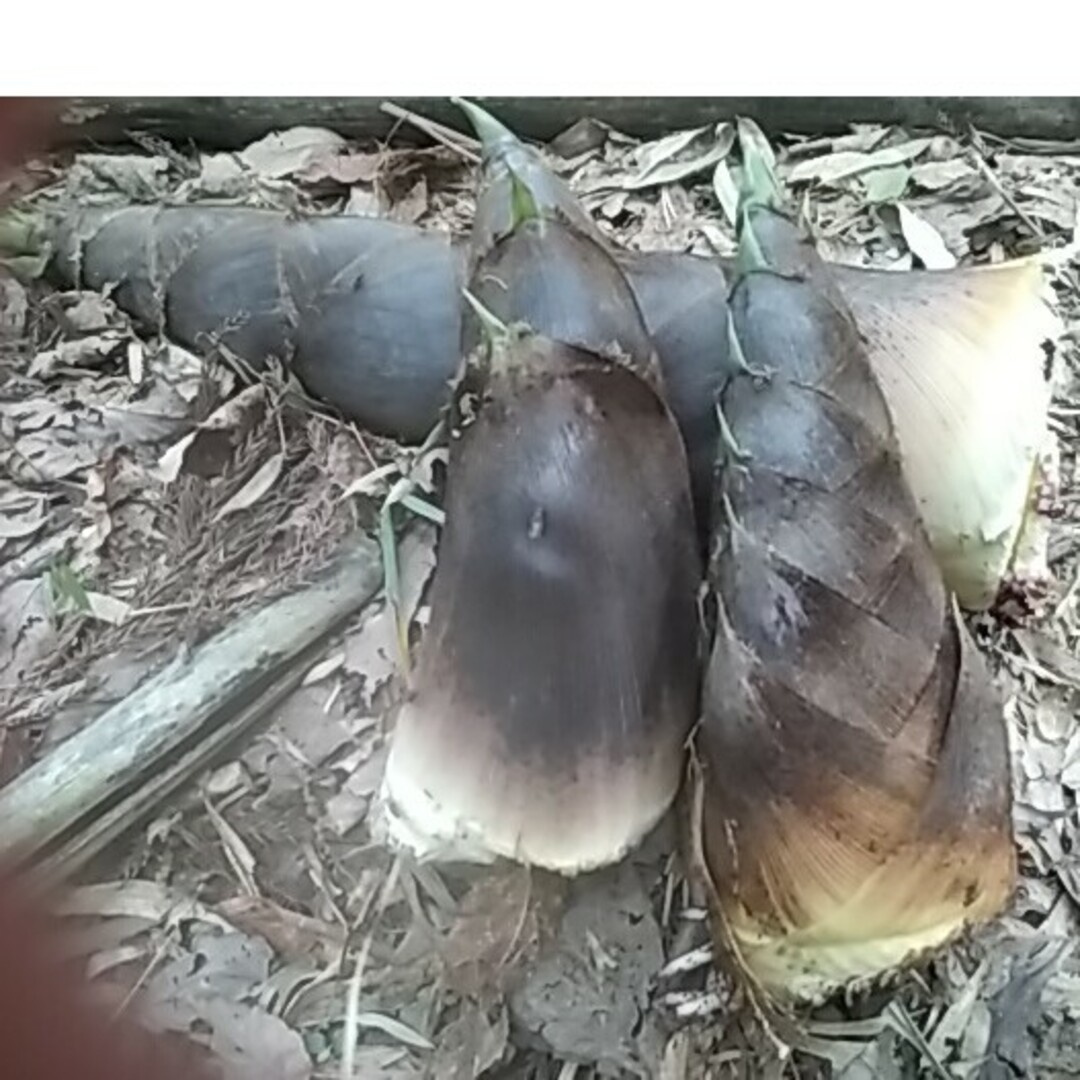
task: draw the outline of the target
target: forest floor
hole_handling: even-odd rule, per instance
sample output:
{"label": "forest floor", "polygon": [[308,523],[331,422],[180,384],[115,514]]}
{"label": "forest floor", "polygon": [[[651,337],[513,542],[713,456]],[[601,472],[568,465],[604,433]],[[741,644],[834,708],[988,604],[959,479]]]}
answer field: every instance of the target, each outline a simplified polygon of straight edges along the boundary
{"label": "forest floor", "polygon": [[[734,1003],[729,982],[705,962],[708,933],[701,895],[683,870],[672,819],[620,866],[567,883],[509,865],[483,871],[416,865],[381,848],[367,826],[402,688],[392,614],[379,597],[336,638],[259,730],[85,869],[65,905],[77,955],[102,995],[137,1010],[148,1025],[193,1037],[251,1078],[339,1077],[346,1042],[355,1078],[585,1078],[593,1076],[704,1077],[940,1077],[958,1080],[1080,1076],[1080,723],[1080,492],[1076,477],[1080,384],[1078,263],[1061,265],[1054,283],[1066,329],[1051,423],[1058,442],[1045,580],[969,624],[1006,690],[1022,883],[1007,917],[887,990],[800,1016],[796,1046],[780,1048]],[[227,365],[138,332],[109,296],[58,289],[0,270],[0,785],[63,742],[182,651],[306,579],[354,528],[373,529],[384,488],[373,471],[402,452],[269,381],[245,389]],[[1080,182],[1080,149],[1009,143],[971,130],[920,138],[895,128],[857,127],[840,139],[776,138],[781,176],[798,190],[823,256],[835,262],[897,269],[995,262],[1073,243]],[[229,155],[144,141],[128,153],[70,154],[33,163],[18,183],[36,198],[60,189],[79,202],[220,203],[379,216],[461,234],[470,227],[476,147],[466,138],[426,148],[352,145],[321,129],[294,129]],[[580,122],[549,145],[550,159],[606,233],[630,249],[732,254],[735,159],[731,124],[642,144],[593,122]],[[435,563],[435,527],[418,523],[402,546],[404,608],[418,635],[425,624],[424,589]]]}

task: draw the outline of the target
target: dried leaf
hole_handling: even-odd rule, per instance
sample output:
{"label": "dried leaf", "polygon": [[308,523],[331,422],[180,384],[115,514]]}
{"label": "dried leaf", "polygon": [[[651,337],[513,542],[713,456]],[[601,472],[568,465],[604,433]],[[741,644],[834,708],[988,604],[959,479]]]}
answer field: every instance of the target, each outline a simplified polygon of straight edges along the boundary
{"label": "dried leaf", "polygon": [[228,763],[213,771],[203,784],[206,794],[214,798],[222,798],[247,786],[248,782],[247,774],[242,762],[234,761]]}
{"label": "dried leaf", "polygon": [[28,310],[26,291],[15,277],[0,270],[0,341],[18,339],[24,335]]}
{"label": "dried leaf", "polygon": [[334,151],[317,155],[307,167],[297,174],[297,179],[303,183],[315,184],[329,180],[344,186],[350,186],[360,183],[370,184],[377,179],[386,155],[375,153],[355,153]]}
{"label": "dried leaf", "polygon": [[509,1019],[505,1008],[499,1008],[497,1019],[493,1024],[486,1011],[475,1007],[464,1007],[457,1018],[439,1032],[435,1052],[428,1063],[427,1075],[434,1080],[473,1080],[484,1075],[504,1058],[509,1038]]}
{"label": "dried leaf", "polygon": [[302,682],[301,686],[309,686],[322,681],[342,668],[345,661],[345,651],[338,651],[312,667],[305,676]]}
{"label": "dried leaf", "polygon": [[145,376],[145,347],[141,341],[131,341],[127,347],[127,362],[128,376],[134,386],[141,386]]}
{"label": "dried leaf", "polygon": [[133,610],[132,606],[124,601],[109,595],[98,592],[88,590],[86,595],[89,606],[89,612],[94,618],[111,625],[119,625],[127,621]]}
{"label": "dried leaf", "polygon": [[[369,707],[376,692],[392,678],[397,669],[398,651],[396,622],[392,611],[386,603],[366,613],[359,627],[345,639],[345,669],[363,678],[362,697],[364,707]],[[418,606],[435,565],[436,532],[432,526],[425,523],[412,527],[399,546],[398,550],[402,616],[408,626],[416,618]]]}
{"label": "dried leaf", "polygon": [[1013,636],[1025,654],[1038,665],[1036,672],[1040,677],[1065,685],[1080,688],[1080,660],[1044,634],[1024,629],[1013,630]]}
{"label": "dried leaf", "polygon": [[43,497],[26,495],[16,492],[16,497],[0,500],[0,540],[25,538],[32,535],[40,529],[47,517],[46,502]]}
{"label": "dried leaf", "polygon": [[265,385],[257,382],[223,404],[194,430],[166,451],[158,462],[159,478],[166,483],[172,483],[182,471],[208,479],[220,474],[231,461],[236,449],[265,414],[267,401]]}
{"label": "dried leaf", "polygon": [[356,186],[350,190],[349,198],[343,212],[351,215],[367,217],[380,217],[384,212],[384,205],[376,192],[368,188]]}
{"label": "dried leaf", "polygon": [[567,160],[578,158],[604,148],[613,130],[607,125],[590,117],[583,117],[553,137],[547,145],[548,152]]}
{"label": "dried leaf", "polygon": [[939,192],[962,180],[976,180],[978,175],[968,163],[961,159],[950,159],[937,161],[928,161],[914,165],[911,170],[911,179],[914,186],[930,192]]}
{"label": "dried leaf", "polygon": [[76,302],[65,308],[63,317],[71,330],[82,334],[97,333],[110,328],[117,320],[117,309],[114,303],[99,293],[93,292],[71,294]]}
{"label": "dried leaf", "polygon": [[227,930],[232,929],[227,922],[200,903],[177,890],[158,882],[141,879],[130,879],[76,887],[68,891],[55,905],[56,913],[63,916],[133,917],[165,925],[173,925],[181,921],[196,920]]}
{"label": "dried leaf", "polygon": [[976,1006],[981,1003],[982,990],[987,971],[987,964],[983,963],[970,979],[960,987],[959,992],[942,1015],[934,1029],[929,1041],[930,1050],[940,1059],[944,1059],[959,1048],[972,1019]]}
{"label": "dried leaf", "polygon": [[32,378],[49,379],[64,369],[89,368],[101,367],[117,356],[125,346],[124,334],[112,331],[70,341],[62,342],[55,347],[38,354],[29,365],[28,373]]}
{"label": "dried leaf", "polygon": [[416,1049],[427,1050],[434,1049],[434,1044],[424,1036],[399,1020],[381,1013],[369,1012],[362,1012],[357,1015],[357,1024],[361,1027],[377,1030],[406,1045]]}
{"label": "dried leaf", "polygon": [[738,201],[738,189],[727,161],[720,161],[716,167],[713,178],[713,188],[724,215],[729,224],[734,227],[736,220]]}
{"label": "dried leaf", "polygon": [[255,934],[265,939],[278,955],[288,960],[312,960],[321,965],[337,961],[346,942],[346,932],[342,927],[287,909],[267,898],[255,896],[240,896],[223,901],[216,909],[221,916],[246,934]]}
{"label": "dried leaf", "polygon": [[624,190],[632,191],[679,182],[712,168],[726,157],[734,144],[735,130],[731,123],[719,123],[715,129],[703,128],[677,133],[641,147],[637,155],[639,164],[637,172],[619,182]]}
{"label": "dried leaf", "polygon": [[790,184],[811,183],[831,185],[876,169],[912,162],[925,152],[932,142],[927,138],[921,138],[868,153],[845,150],[798,162],[791,168],[787,178]]}
{"label": "dried leaf", "polygon": [[0,672],[4,683],[14,684],[22,674],[51,649],[56,639],[56,630],[49,616],[48,588],[44,576],[33,580],[15,580],[0,590]]}
{"label": "dried leaf", "polygon": [[192,194],[202,196],[227,198],[242,194],[250,184],[244,166],[234,153],[203,154],[200,159],[200,173],[187,190]]}
{"label": "dried leaf", "polygon": [[928,269],[951,269],[957,265],[957,260],[947,248],[943,239],[934,226],[904,205],[897,202],[895,209],[898,216],[900,231],[911,253]]}
{"label": "dried leaf", "polygon": [[151,156],[132,154],[79,154],[67,178],[69,189],[78,192],[80,188],[88,187],[100,190],[102,186],[115,189],[137,201],[158,196],[169,167],[167,159],[161,156]]}
{"label": "dried leaf", "polygon": [[298,126],[281,132],[273,132],[241,151],[238,156],[241,162],[261,177],[268,179],[282,179],[304,171],[329,153],[342,153],[346,147],[346,142],[340,135],[323,128]]}
{"label": "dried leaf", "polygon": [[[555,942],[525,967],[523,985],[510,996],[514,1020],[541,1039],[552,1054],[573,1060],[595,1062],[609,1070],[626,1070],[635,1075],[655,1075],[659,1060],[642,1060],[645,1049],[640,1033],[650,1025],[646,989],[663,964],[662,944],[652,905],[633,863],[625,862],[616,867],[579,878],[569,885],[570,895]],[[655,1049],[656,1059],[662,1054],[662,1041]],[[604,1015],[604,1024],[595,1022],[598,1015]]]}
{"label": "dried leaf", "polygon": [[345,643],[345,669],[364,678],[362,692],[365,706],[369,706],[374,695],[394,674],[397,664],[397,640],[394,616],[388,606],[384,604],[365,617],[359,628],[348,636]]}
{"label": "dried leaf", "polygon": [[264,497],[277,481],[284,463],[284,452],[278,451],[269,458],[256,472],[218,511],[213,520],[218,521],[228,515],[248,508]]}
{"label": "dried leaf", "polygon": [[403,198],[397,201],[391,206],[389,214],[391,219],[407,224],[414,224],[428,211],[428,189],[427,182],[424,176],[420,176]]}
{"label": "dried leaf", "polygon": [[[310,1080],[312,1064],[300,1036],[279,1018],[240,1001],[264,981],[269,959],[269,950],[251,967],[243,955],[232,957],[211,947],[211,939],[199,938],[197,953],[182,957],[151,977],[138,1000],[140,1018],[151,1030],[179,1032],[208,1046],[234,1080]],[[226,935],[250,950],[255,941],[234,934]]]}

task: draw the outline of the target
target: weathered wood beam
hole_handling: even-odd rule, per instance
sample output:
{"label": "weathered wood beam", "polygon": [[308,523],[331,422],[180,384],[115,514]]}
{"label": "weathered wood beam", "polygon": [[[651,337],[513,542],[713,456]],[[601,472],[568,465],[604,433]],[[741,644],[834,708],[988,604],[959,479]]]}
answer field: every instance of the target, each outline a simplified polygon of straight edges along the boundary
{"label": "weathered wood beam", "polygon": [[[632,135],[650,137],[739,115],[753,116],[769,133],[828,134],[842,131],[855,122],[904,124],[912,129],[971,124],[999,135],[1064,140],[1080,138],[1080,97],[776,97],[630,98],[493,97],[477,99],[525,138],[549,139],[581,117],[592,116]],[[113,144],[127,141],[131,132],[152,133],[175,141],[192,140],[205,147],[237,148],[273,130],[301,124],[327,126],[347,136],[366,139],[386,137],[396,122],[381,109],[383,98],[281,97],[175,97],[147,98],[73,99],[66,110],[60,133],[63,141]],[[462,130],[467,126],[447,98],[395,98],[396,103],[433,120]],[[416,131],[402,129],[403,138],[421,138]]]}

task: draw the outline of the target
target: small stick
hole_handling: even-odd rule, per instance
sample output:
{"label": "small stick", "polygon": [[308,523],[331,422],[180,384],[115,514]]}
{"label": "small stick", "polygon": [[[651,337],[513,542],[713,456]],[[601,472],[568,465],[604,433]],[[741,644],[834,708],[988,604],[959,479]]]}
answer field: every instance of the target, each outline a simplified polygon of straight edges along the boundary
{"label": "small stick", "polygon": [[713,950],[711,945],[705,945],[678,956],[669,961],[661,970],[658,977],[662,979],[669,978],[675,975],[688,973],[711,964],[713,960]]}
{"label": "small stick", "polygon": [[401,121],[410,124],[440,144],[454,151],[473,164],[479,164],[481,160],[480,155],[473,148],[480,149],[478,141],[453,129],[430,120],[390,102],[384,102],[380,105],[381,110]]}
{"label": "small stick", "polygon": [[975,164],[994,189],[1003,199],[1009,207],[1035,236],[1041,240],[1045,240],[1045,232],[1019,205],[1009,192],[1004,187],[999,179],[978,149],[972,146],[971,153]]}

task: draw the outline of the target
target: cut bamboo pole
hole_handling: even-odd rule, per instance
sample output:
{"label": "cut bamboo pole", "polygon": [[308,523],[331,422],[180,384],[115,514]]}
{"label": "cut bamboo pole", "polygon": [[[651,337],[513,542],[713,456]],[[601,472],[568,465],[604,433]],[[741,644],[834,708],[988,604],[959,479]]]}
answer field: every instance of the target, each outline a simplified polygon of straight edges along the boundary
{"label": "cut bamboo pole", "polygon": [[177,660],[57,748],[0,791],[0,858],[22,862],[48,860],[52,877],[80,865],[203,766],[215,753],[259,718],[297,683],[317,646],[374,595],[383,581],[378,546],[364,535],[356,539],[314,582],[255,611]]}

